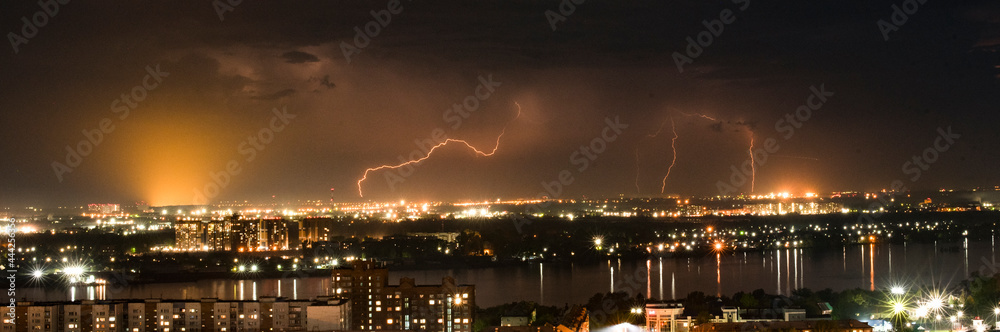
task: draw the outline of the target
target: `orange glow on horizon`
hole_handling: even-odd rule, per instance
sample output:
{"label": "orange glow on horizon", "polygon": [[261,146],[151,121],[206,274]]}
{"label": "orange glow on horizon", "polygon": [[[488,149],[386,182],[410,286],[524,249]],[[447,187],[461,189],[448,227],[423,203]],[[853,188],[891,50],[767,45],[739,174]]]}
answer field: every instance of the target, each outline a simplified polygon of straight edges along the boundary
{"label": "orange glow on horizon", "polygon": [[[221,134],[212,124],[201,119],[183,117],[168,113],[149,113],[149,117],[122,127],[134,132],[135,138],[128,141],[118,152],[129,165],[122,177],[128,179],[138,190],[137,194],[151,206],[185,205],[194,203],[195,190],[203,190],[204,186],[211,181],[210,172],[225,171],[226,158],[237,158],[245,172],[246,164],[237,151],[237,144],[242,137],[230,137]],[[232,186],[241,174],[230,178],[228,185]],[[227,188],[222,188],[219,192],[224,193]]]}

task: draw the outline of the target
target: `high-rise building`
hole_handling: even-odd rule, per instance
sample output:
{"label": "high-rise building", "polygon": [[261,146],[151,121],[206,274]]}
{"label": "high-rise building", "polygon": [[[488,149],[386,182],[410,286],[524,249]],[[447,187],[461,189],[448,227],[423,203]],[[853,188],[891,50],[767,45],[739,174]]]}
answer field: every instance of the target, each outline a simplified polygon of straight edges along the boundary
{"label": "high-rise building", "polygon": [[355,261],[352,269],[338,269],[333,272],[332,288],[335,294],[349,300],[351,311],[349,325],[352,330],[413,330],[447,332],[471,332],[475,299],[475,285],[457,285],[452,277],[443,277],[441,285],[416,285],[413,278],[401,278],[399,285],[388,285],[388,270],[371,261]]}
{"label": "high-rise building", "polygon": [[175,224],[175,248],[183,250],[243,251],[278,250],[294,250],[299,246],[298,233],[298,223],[281,219],[243,219],[234,217],[221,220],[203,221],[180,221]]}
{"label": "high-rise building", "polygon": [[232,250],[231,242],[228,240],[231,232],[231,223],[227,220],[222,221],[213,221],[205,224],[205,232],[206,244],[210,250],[219,251],[227,251]]}
{"label": "high-rise building", "polygon": [[300,238],[302,241],[315,242],[321,242],[330,241],[335,220],[326,218],[305,218],[300,223]]}
{"label": "high-rise building", "polygon": [[257,251],[264,247],[261,242],[262,221],[255,219],[240,219],[234,218],[231,222],[231,231],[229,237],[232,249],[239,251]]}
{"label": "high-rise building", "polygon": [[205,245],[206,245],[204,237],[204,227],[201,221],[184,221],[175,224],[175,248],[183,250],[202,250]]}
{"label": "high-rise building", "polygon": [[121,211],[119,204],[88,204],[88,213],[109,214],[113,214]]}

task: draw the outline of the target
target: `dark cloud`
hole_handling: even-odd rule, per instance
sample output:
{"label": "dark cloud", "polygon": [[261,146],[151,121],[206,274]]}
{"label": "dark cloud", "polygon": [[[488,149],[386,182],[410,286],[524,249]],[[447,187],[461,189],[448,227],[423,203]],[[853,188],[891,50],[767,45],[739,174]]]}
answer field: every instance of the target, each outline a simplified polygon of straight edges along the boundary
{"label": "dark cloud", "polygon": [[334,88],[336,85],[330,81],[330,79],[329,75],[325,75],[320,81],[320,84],[328,88]]}
{"label": "dark cloud", "polygon": [[[522,0],[403,2],[402,11],[347,62],[340,45],[355,43],[355,29],[373,20],[370,12],[384,9],[385,2],[294,1],[275,4],[245,1],[220,20],[210,3],[198,1],[154,1],[139,3],[70,2],[25,44],[0,53],[0,75],[7,83],[0,92],[5,107],[0,122],[9,125],[0,135],[0,205],[139,200],[181,203],[234,158],[243,158],[236,146],[268,124],[274,108],[285,108],[297,117],[225,189],[219,199],[328,198],[330,187],[336,187],[336,200],[360,200],[354,186],[365,168],[400,161],[435,129],[489,148],[519,102],[525,114],[508,129],[494,158],[478,158],[459,147],[447,147],[400,183],[390,185],[380,172],[364,183],[371,200],[532,197],[561,170],[577,168],[568,162],[570,154],[600,134],[606,117],[618,117],[632,126],[564,190],[563,196],[635,194],[633,159],[639,146],[643,193],[658,190],[663,166],[669,163],[670,139],[638,141],[672,115],[677,123],[677,161],[668,192],[715,195],[715,181],[729,177],[729,166],[744,161],[751,129],[755,139],[782,138],[773,126],[807,102],[811,86],[823,84],[836,94],[787,140],[780,140],[782,156],[822,156],[822,162],[798,168],[799,158],[777,158],[758,168],[758,191],[879,189],[901,176],[899,165],[931,144],[937,127],[953,126],[964,137],[912,187],[929,188],[985,185],[1000,182],[991,166],[1000,162],[994,124],[1000,122],[998,5],[993,1],[927,1],[885,42],[876,22],[892,15],[893,0],[771,2],[753,1],[679,73],[673,58],[723,10],[737,8],[731,1],[587,1],[552,30],[544,12],[559,10],[559,2]],[[50,166],[104,118],[117,119],[108,105],[143,82],[147,66],[157,66],[171,74],[124,118],[62,183],[57,181]],[[491,76],[503,84],[457,125],[447,111],[476,93],[481,77]],[[20,33],[23,18],[41,10],[35,2],[7,1],[0,10],[3,32]],[[678,115],[677,111],[710,115],[718,121]]]}
{"label": "dark cloud", "polygon": [[299,63],[320,62],[319,58],[315,55],[304,52],[296,51],[290,51],[282,54],[282,58],[288,63],[299,64]]}

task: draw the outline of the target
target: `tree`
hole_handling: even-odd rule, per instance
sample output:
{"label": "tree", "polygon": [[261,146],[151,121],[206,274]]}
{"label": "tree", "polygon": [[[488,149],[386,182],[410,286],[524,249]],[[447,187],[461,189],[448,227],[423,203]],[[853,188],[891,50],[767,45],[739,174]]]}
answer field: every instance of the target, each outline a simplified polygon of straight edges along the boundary
{"label": "tree", "polygon": [[739,301],[740,305],[744,308],[758,308],[759,304],[758,300],[753,296],[750,294],[745,293],[740,297]]}

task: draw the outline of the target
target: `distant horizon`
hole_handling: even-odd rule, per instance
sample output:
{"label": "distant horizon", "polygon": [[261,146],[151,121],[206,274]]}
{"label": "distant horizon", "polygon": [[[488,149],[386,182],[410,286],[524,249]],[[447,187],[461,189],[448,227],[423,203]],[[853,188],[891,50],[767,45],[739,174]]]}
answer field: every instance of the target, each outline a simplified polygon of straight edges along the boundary
{"label": "distant horizon", "polygon": [[[536,197],[512,197],[510,198],[437,200],[384,200],[332,201],[328,198],[324,199],[313,199],[279,200],[269,201],[265,199],[257,201],[249,200],[223,200],[202,204],[155,204],[140,200],[126,201],[89,201],[85,203],[47,205],[29,205],[36,208],[84,208],[92,204],[115,204],[123,206],[129,206],[144,202],[150,208],[158,208],[192,206],[207,206],[231,204],[246,204],[258,206],[273,204],[283,205],[292,204],[320,204],[324,205],[337,204],[394,204],[401,203],[412,204],[425,203],[448,204],[481,203],[514,203],[518,201],[531,201],[541,199]],[[737,199],[754,199],[758,200],[773,199],[819,199],[828,198],[832,195],[845,193],[868,194],[894,194],[890,191],[870,191],[840,190],[842,191],[796,193],[790,192],[776,192],[747,194],[743,193],[727,195],[710,196],[694,195],[666,194],[659,196],[623,195],[594,197],[578,196],[551,198],[543,198],[550,201],[565,200],[575,201],[588,200],[613,200],[618,199],[639,200],[644,199],[671,200],[681,198],[697,199],[701,200],[718,198]],[[995,193],[1000,199],[1000,185],[990,188],[983,187],[965,188],[941,188],[933,190],[901,191],[896,194],[937,194],[960,193]],[[0,204],[0,208],[18,208],[17,206]],[[772,198],[765,197],[771,195],[776,196]],[[788,193],[788,197],[781,196]]]}

